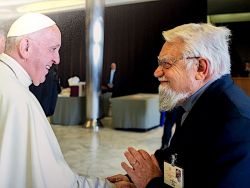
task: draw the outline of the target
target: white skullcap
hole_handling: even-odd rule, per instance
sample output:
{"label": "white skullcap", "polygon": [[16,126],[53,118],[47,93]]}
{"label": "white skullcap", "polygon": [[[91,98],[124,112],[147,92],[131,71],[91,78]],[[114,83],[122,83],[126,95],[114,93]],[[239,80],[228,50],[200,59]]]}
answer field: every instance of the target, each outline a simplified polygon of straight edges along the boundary
{"label": "white skullcap", "polygon": [[49,17],[39,13],[27,13],[17,19],[11,26],[7,35],[7,37],[13,37],[20,36],[32,33],[48,27],[55,25],[56,23],[50,18]]}

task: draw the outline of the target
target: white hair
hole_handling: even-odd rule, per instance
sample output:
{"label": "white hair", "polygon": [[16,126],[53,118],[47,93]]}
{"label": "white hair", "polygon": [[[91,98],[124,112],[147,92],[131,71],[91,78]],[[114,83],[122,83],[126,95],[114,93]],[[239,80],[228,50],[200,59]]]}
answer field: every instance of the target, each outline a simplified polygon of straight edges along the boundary
{"label": "white hair", "polygon": [[175,106],[177,106],[182,102],[186,100],[190,95],[190,93],[186,92],[177,92],[172,89],[168,86],[164,85],[166,86],[159,85],[159,97],[160,111],[168,111],[172,110]]}
{"label": "white hair", "polygon": [[22,38],[23,37],[8,37],[7,39],[6,37],[5,52],[10,52],[15,49],[16,46]]}
{"label": "white hair", "polygon": [[0,53],[4,52],[6,39],[6,34],[4,29],[0,26]]}
{"label": "white hair", "polygon": [[179,39],[184,42],[184,48],[183,57],[203,57],[208,59],[210,64],[209,73],[213,79],[219,79],[222,75],[226,74],[230,74],[231,70],[230,58],[229,51],[229,43],[231,32],[228,28],[224,27],[217,27],[210,24],[200,23],[202,24],[189,23],[191,24],[186,24],[182,25],[170,30],[163,32],[163,36],[167,42],[171,42],[175,40],[175,39]]}

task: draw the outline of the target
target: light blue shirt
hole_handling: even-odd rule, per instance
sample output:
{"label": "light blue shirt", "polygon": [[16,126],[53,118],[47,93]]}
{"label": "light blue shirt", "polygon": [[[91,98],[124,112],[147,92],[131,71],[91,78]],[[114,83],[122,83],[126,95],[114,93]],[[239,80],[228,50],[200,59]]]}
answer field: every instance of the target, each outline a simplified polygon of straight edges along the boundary
{"label": "light blue shirt", "polygon": [[115,69],[111,69],[110,76],[109,84],[113,84],[113,82],[114,74],[116,70]]}

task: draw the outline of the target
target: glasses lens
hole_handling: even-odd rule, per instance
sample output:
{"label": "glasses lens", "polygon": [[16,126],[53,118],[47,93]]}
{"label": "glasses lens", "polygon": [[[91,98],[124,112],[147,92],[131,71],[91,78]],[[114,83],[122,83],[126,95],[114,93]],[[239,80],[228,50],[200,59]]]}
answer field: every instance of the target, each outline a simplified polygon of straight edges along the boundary
{"label": "glasses lens", "polygon": [[164,68],[169,69],[172,65],[172,61],[166,58],[160,59],[158,57],[158,65]]}

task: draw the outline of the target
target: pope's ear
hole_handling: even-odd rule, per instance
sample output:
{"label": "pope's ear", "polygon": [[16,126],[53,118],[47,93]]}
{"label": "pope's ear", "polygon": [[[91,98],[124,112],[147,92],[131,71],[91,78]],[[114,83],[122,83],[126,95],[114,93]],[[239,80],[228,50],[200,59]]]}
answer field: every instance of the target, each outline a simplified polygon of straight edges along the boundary
{"label": "pope's ear", "polygon": [[28,57],[29,53],[30,46],[30,42],[28,38],[24,38],[20,40],[19,47],[19,52],[21,57],[26,59]]}
{"label": "pope's ear", "polygon": [[198,61],[197,67],[197,71],[196,76],[195,75],[196,80],[204,80],[206,79],[208,75],[209,61],[207,59],[203,58],[199,58]]}

